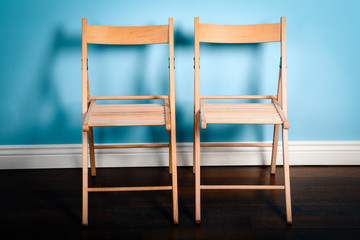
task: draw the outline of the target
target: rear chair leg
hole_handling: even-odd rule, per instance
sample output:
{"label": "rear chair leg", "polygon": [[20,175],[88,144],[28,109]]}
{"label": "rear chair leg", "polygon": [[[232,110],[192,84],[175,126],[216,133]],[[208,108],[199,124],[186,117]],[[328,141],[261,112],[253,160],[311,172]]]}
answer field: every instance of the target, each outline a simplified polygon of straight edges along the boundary
{"label": "rear chair leg", "polygon": [[88,137],[88,133],[87,132],[83,132],[82,137],[82,198],[83,196],[82,203],[82,224],[85,226],[89,225],[88,224],[88,145],[87,141]]}
{"label": "rear chair leg", "polygon": [[292,224],[292,220],[291,201],[290,182],[289,162],[288,149],[288,129],[283,129],[283,140],[282,138],[283,144],[283,156],[284,168],[285,188],[286,211],[287,221],[290,224]]}
{"label": "rear chair leg", "polygon": [[194,122],[194,127],[193,140],[194,138],[193,145],[193,174],[197,173],[196,172],[196,160],[195,151],[196,153],[195,148],[195,124]]}
{"label": "rear chair leg", "polygon": [[172,132],[170,129],[169,134],[169,174],[172,174],[172,145],[171,136]]}
{"label": "rear chair leg", "polygon": [[91,170],[91,174],[94,178],[96,175],[96,168],[95,159],[94,146],[93,129],[91,126],[89,129],[89,142],[90,154]]}
{"label": "rear chair leg", "polygon": [[273,144],[272,151],[271,168],[271,174],[275,174],[276,170],[276,166],[277,152],[278,144],[279,130],[279,126],[277,123],[275,126],[274,124],[274,129]]}

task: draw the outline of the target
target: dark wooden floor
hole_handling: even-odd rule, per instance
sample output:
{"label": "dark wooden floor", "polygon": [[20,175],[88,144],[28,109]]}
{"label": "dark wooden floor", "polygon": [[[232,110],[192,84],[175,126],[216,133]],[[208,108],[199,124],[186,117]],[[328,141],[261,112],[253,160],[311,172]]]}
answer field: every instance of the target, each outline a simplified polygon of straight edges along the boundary
{"label": "dark wooden floor", "polygon": [[[89,193],[89,227],[81,227],[81,169],[31,170],[0,170],[1,189],[0,202],[0,239],[14,239],[21,235],[34,239],[206,239],[360,239],[360,166],[356,167],[291,167],[292,204],[294,225],[290,226],[285,223],[284,191],[228,190],[214,190],[202,192],[202,223],[197,225],[194,221],[194,176],[190,167],[179,167],[179,212],[180,222],[178,226],[172,224],[172,204],[170,191],[144,192]],[[89,180],[89,186],[120,186],[168,184],[170,180],[167,168],[118,168],[116,169],[98,169],[98,176]],[[265,167],[202,167],[202,184],[257,184],[282,183],[283,177],[282,168],[278,168],[276,177],[270,177],[269,168]]]}

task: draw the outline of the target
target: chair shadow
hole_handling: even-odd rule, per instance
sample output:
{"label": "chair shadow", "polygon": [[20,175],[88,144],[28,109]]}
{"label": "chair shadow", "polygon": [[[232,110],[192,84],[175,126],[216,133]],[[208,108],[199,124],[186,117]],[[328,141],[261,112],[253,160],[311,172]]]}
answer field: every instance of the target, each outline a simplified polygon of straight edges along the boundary
{"label": "chair shadow", "polygon": [[[216,54],[222,53],[237,52],[241,53],[244,52],[251,56],[248,60],[250,65],[242,75],[241,79],[237,79],[238,82],[233,84],[233,88],[237,89],[235,94],[261,95],[263,80],[261,76],[261,71],[264,67],[262,63],[263,53],[262,48],[262,44],[257,43],[251,44],[219,44],[208,43],[200,45],[201,51],[213,52]],[[200,137],[201,135],[201,141],[206,142],[213,141],[213,139],[220,139],[226,141],[248,141],[246,137],[250,137],[250,141],[265,141],[264,126],[262,125],[208,125],[207,130],[201,130]],[[231,102],[252,103],[263,102],[263,100],[231,100]],[[215,83],[215,85],[221,84],[218,79],[213,78],[211,79],[206,79],[208,84]],[[239,72],[235,69],[240,69],[243,67],[239,64],[233,63],[228,64],[232,64],[234,73]],[[259,154],[262,164],[265,164],[265,157],[260,150]],[[208,100],[208,102],[230,102],[228,101]],[[215,94],[223,94],[225,93],[218,92],[215,88]],[[206,65],[201,68],[205,69]]]}
{"label": "chair shadow", "polygon": [[[72,52],[81,55],[81,37],[74,34],[67,34],[63,27],[58,26],[55,30],[48,49],[42,59],[41,64],[36,77],[31,80],[32,84],[28,92],[28,95],[22,96],[23,102],[21,112],[25,115],[27,120],[33,126],[24,125],[21,130],[23,141],[27,143],[38,144],[47,144],[51,143],[51,139],[59,139],[65,143],[74,143],[80,141],[80,135],[76,132],[77,127],[70,122],[67,110],[63,104],[56,81],[56,77],[54,74],[57,61],[62,53],[67,52]],[[73,79],[63,79],[72,91],[71,86],[75,86],[69,82]],[[79,58],[79,71],[80,69],[80,56]]]}
{"label": "chair shadow", "polygon": [[[74,143],[81,140],[77,130],[81,128],[81,114],[79,114],[79,125],[73,125],[68,116],[68,110],[64,104],[56,82],[56,76],[54,72],[61,54],[66,53],[74,53],[79,55],[78,68],[80,72],[81,65],[80,61],[81,57],[81,36],[77,34],[68,33],[62,26],[58,26],[54,31],[52,38],[48,47],[41,61],[41,65],[35,78],[31,80],[32,84],[27,95],[23,96],[24,104],[23,102],[21,112],[23,112],[28,122],[32,123],[31,127],[24,125],[20,131],[23,135],[23,141],[27,143],[38,144],[47,144],[52,143],[53,138],[55,143]],[[81,217],[80,213],[71,209],[67,200],[62,198],[59,192],[55,190],[38,191],[39,196],[49,202],[58,209],[62,211],[70,219],[77,222],[81,222]],[[71,93],[75,85],[72,82],[73,79],[64,79],[62,84],[66,84]],[[74,155],[73,160],[73,167],[77,166],[76,158]],[[45,182],[38,182],[40,186],[49,184]],[[57,139],[61,139],[60,142],[55,142]],[[35,175],[34,180],[38,179]]]}

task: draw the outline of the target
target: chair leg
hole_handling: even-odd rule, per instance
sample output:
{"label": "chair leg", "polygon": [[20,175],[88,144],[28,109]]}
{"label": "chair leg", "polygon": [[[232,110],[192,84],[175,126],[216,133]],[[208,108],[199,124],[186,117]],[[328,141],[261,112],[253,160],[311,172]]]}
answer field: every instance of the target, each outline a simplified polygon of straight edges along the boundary
{"label": "chair leg", "polygon": [[197,173],[196,172],[196,163],[195,148],[195,121],[194,123],[193,138],[194,139],[193,144],[193,174]]}
{"label": "chair leg", "polygon": [[85,226],[89,225],[88,224],[88,145],[87,141],[88,137],[88,133],[87,132],[83,132],[82,137],[82,193],[83,197],[82,202],[82,224]]}
{"label": "chair leg", "polygon": [[171,127],[170,136],[170,143],[169,147],[171,163],[172,179],[172,184],[173,204],[173,219],[175,224],[178,224],[179,220],[178,215],[178,192],[177,173],[177,164],[176,145],[176,139],[175,120]]}
{"label": "chair leg", "polygon": [[194,157],[195,177],[195,208],[196,222],[199,223],[201,222],[201,205],[200,184],[200,122],[199,113],[195,113],[194,124],[194,151],[193,155]]}
{"label": "chair leg", "polygon": [[171,138],[172,132],[170,129],[169,134],[169,174],[172,174],[172,143]]}
{"label": "chair leg", "polygon": [[284,168],[285,188],[285,194],[286,206],[286,210],[287,222],[291,224],[292,224],[292,220],[291,201],[290,182],[289,162],[288,149],[288,129],[284,129],[282,130],[283,134],[283,140],[282,138],[283,146],[283,158]]}
{"label": "chair leg", "polygon": [[93,130],[92,126],[91,128],[90,126],[88,135],[89,141],[90,158],[91,172],[91,176],[95,177],[96,175],[96,169],[95,158],[94,145]]}
{"label": "chair leg", "polygon": [[274,129],[273,144],[272,151],[271,168],[271,174],[275,174],[276,170],[276,164],[277,154],[278,144],[279,130],[279,126],[277,123],[275,126],[274,124]]}

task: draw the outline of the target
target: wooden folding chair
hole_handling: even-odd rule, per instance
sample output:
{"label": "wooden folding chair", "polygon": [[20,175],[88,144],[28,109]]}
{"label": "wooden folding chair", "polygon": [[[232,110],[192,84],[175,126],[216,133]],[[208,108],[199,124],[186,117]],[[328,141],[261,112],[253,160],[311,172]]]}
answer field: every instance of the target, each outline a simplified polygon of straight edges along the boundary
{"label": "wooden folding chair", "polygon": [[[87,19],[82,19],[82,103],[83,125],[82,143],[83,149],[83,165],[82,169],[83,179],[83,200],[82,219],[83,225],[88,225],[88,192],[126,191],[172,190],[173,202],[173,219],[174,223],[178,223],[178,200],[177,177],[176,140],[175,115],[174,65],[174,48],[173,25],[173,19],[170,17],[167,25],[132,27],[117,27],[90,25],[87,24]],[[89,87],[89,82],[87,66],[87,44],[137,45],[154,44],[169,44],[169,95],[149,96],[90,96]],[[158,147],[169,147],[169,171],[172,176],[172,184],[168,186],[117,187],[88,187],[88,141],[89,140],[91,171],[91,176],[96,176],[95,158],[94,149],[115,148],[135,148]],[[163,144],[158,143],[149,144],[103,145],[94,145],[93,132],[93,127],[116,126],[149,126],[151,125],[164,125],[166,130],[169,131],[169,144]],[[163,100],[163,103],[157,104],[98,104],[97,101],[104,100],[145,100],[148,99],[158,99]]]}
{"label": "wooden folding chair", "polygon": [[[285,190],[287,222],[292,223],[291,205],[290,184],[288,152],[288,133],[289,123],[287,119],[286,67],[286,18],[282,17],[280,23],[255,25],[221,25],[205,24],[199,23],[199,18],[195,18],[195,38],[194,47],[195,51],[194,66],[195,70],[194,83],[194,157],[195,189],[196,223],[201,221],[200,190],[224,189]],[[281,46],[281,54],[278,87],[277,95],[200,95],[199,71],[200,65],[199,50],[200,42],[217,43],[255,43],[280,42]],[[279,127],[282,124],[284,176],[285,180],[284,185],[201,185],[200,180],[200,147],[222,147],[226,146],[243,147],[262,147],[267,146],[272,147],[271,173],[275,174]],[[228,144],[206,143],[200,143],[200,127],[205,130],[208,124],[274,124],[273,144],[259,143],[232,143]],[[206,99],[269,99],[272,103],[205,103]]]}

